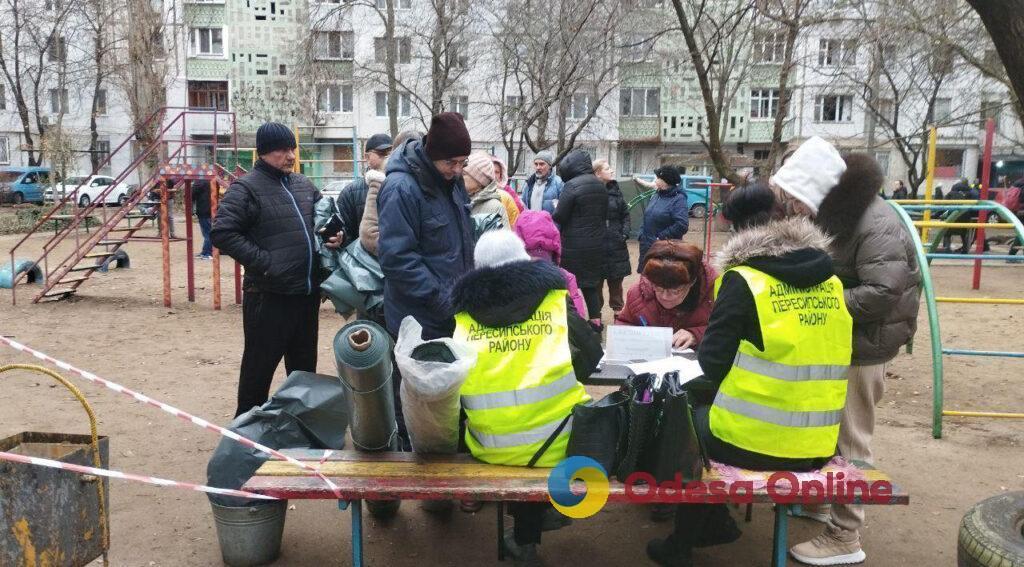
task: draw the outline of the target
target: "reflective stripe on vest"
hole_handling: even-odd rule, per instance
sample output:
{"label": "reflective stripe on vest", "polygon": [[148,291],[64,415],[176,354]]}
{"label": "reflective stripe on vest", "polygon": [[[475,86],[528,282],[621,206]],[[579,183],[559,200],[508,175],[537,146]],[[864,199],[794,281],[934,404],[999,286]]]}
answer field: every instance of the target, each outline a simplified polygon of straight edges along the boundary
{"label": "reflective stripe on vest", "polygon": [[[526,465],[575,405],[590,399],[584,388],[575,378],[568,338],[566,290],[551,290],[543,299],[530,319],[521,323],[498,328],[482,325],[466,312],[457,313],[454,339],[467,344],[477,352],[477,361],[459,390],[467,418],[465,442],[473,456],[487,463],[520,466]],[[566,425],[535,465],[541,467],[552,467],[564,458],[571,426]]]}
{"label": "reflective stripe on vest", "polygon": [[463,407],[469,410],[493,409],[530,404],[545,400],[559,395],[576,388],[578,384],[574,372],[570,372],[556,381],[540,386],[528,389],[472,395],[465,395],[461,398]]}
{"label": "reflective stripe on vest", "polygon": [[[542,443],[558,428],[564,418],[561,418],[528,431],[499,435],[482,433],[468,426],[467,430],[483,447],[491,449],[499,449]],[[560,435],[568,435],[571,431],[573,419],[570,417]]]}
{"label": "reflective stripe on vest", "polygon": [[[720,439],[748,451],[783,458],[822,458],[834,455],[846,394],[846,375],[852,355],[852,320],[845,306],[842,284],[835,276],[813,287],[800,289],[746,265],[729,269],[744,278],[753,296],[763,343],[763,350],[746,340],[741,341],[732,366],[722,383],[711,409],[709,420],[712,433]],[[721,277],[716,284],[716,295],[721,283]]]}

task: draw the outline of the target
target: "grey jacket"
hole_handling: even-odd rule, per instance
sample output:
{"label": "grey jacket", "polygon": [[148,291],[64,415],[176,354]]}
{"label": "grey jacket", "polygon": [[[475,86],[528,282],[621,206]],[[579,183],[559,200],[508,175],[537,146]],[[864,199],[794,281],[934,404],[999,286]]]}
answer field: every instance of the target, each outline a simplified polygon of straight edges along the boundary
{"label": "grey jacket", "polygon": [[498,213],[502,219],[503,227],[509,230],[513,230],[508,216],[508,212],[502,203],[498,192],[503,190],[498,188],[497,184],[492,182],[491,184],[483,188],[475,194],[470,196],[471,215],[489,215],[494,213]]}
{"label": "grey jacket", "polygon": [[844,283],[846,304],[854,323],[853,365],[862,366],[884,363],[894,358],[901,347],[911,341],[917,329],[921,275],[915,254],[913,240],[896,213],[877,193],[885,179],[877,163],[868,155],[852,154],[846,158],[847,168],[836,187],[831,190],[820,206],[816,221],[834,240],[833,253],[836,274]]}

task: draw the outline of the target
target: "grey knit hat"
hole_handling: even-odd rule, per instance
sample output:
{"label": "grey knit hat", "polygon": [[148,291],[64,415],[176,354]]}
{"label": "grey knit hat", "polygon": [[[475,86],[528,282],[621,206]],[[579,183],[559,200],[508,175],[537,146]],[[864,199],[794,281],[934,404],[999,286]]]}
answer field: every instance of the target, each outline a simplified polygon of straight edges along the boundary
{"label": "grey knit hat", "polygon": [[548,150],[544,150],[536,154],[534,161],[539,160],[546,162],[549,166],[553,166],[554,158],[554,153]]}

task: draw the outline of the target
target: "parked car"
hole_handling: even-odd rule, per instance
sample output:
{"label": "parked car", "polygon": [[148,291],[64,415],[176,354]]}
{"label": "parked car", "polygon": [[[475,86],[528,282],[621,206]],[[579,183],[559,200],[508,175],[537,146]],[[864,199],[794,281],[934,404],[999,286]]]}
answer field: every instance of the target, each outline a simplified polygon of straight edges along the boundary
{"label": "parked car", "polygon": [[343,179],[326,182],[320,192],[325,196],[331,197],[336,199],[342,190],[355,180],[353,179]]}
{"label": "parked car", "polygon": [[122,205],[127,202],[132,192],[131,188],[126,183],[116,184],[115,179],[109,176],[95,175],[91,176],[81,176],[71,177],[57,187],[56,199],[52,188],[46,190],[44,196],[47,201],[59,200],[66,194],[73,193],[79,205],[84,208],[99,198],[100,194],[111,185],[116,185],[106,196],[104,202],[108,204],[115,204]]}
{"label": "parked car", "polygon": [[2,167],[0,171],[0,202],[19,204],[28,202],[42,204],[44,200],[44,188],[50,184],[50,169],[45,167]]}
{"label": "parked car", "polygon": [[[689,208],[689,213],[691,217],[700,218],[706,217],[708,212],[707,205],[708,194],[711,188],[705,185],[713,182],[711,177],[705,176],[682,175],[680,185],[686,195]],[[645,175],[636,175],[635,177],[650,182],[654,182],[655,176],[651,174]]]}

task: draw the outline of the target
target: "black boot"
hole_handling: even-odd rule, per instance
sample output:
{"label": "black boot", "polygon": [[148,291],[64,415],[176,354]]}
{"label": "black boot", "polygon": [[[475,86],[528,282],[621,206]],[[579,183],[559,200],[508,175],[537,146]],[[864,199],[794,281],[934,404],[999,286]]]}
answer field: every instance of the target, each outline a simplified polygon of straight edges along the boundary
{"label": "black boot", "polygon": [[646,550],[649,558],[656,563],[664,567],[690,567],[693,565],[692,560],[692,551],[689,547],[682,545],[675,541],[674,536],[670,536],[664,539],[655,539],[648,542]]}
{"label": "black boot", "polygon": [[726,544],[734,542],[741,536],[742,532],[732,517],[726,505],[715,505],[693,543],[693,547],[707,547]]}

